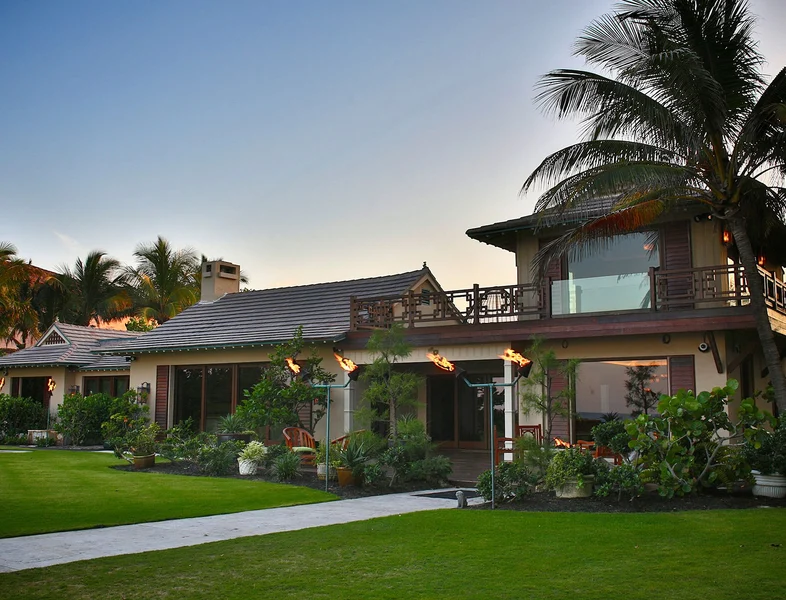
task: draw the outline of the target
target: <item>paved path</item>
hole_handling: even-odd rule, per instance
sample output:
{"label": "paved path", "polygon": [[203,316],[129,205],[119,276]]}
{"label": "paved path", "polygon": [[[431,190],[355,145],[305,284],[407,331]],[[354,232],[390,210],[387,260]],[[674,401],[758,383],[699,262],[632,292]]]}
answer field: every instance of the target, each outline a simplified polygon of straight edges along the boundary
{"label": "paved path", "polygon": [[[0,572],[8,572],[105,557],[189,546],[230,539],[344,523],[413,512],[457,507],[457,500],[424,497],[420,495],[428,492],[385,495],[299,506],[275,508],[221,515],[74,531],[0,539]],[[470,499],[470,503],[478,502],[482,499]]]}

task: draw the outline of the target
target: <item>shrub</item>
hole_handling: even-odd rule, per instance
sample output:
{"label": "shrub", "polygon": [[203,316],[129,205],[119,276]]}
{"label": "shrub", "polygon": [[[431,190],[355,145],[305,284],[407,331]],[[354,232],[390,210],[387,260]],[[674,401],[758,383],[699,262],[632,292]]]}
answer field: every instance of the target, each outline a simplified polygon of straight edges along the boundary
{"label": "shrub", "polygon": [[435,455],[413,462],[409,474],[409,479],[414,480],[421,481],[438,486],[446,483],[448,478],[452,472],[452,463],[448,457],[441,455]]}
{"label": "shrub", "polygon": [[272,446],[269,446],[261,464],[267,469],[273,469],[274,464],[278,458],[291,452],[284,443]]}
{"label": "shrub", "polygon": [[595,425],[591,431],[593,439],[598,445],[606,447],[625,458],[630,452],[629,443],[632,439],[626,430],[626,422],[619,420],[612,420]]}
{"label": "shrub", "polygon": [[173,462],[185,462],[197,464],[199,456],[199,452],[202,447],[210,443],[210,434],[196,432],[193,422],[193,419],[189,417],[188,419],[179,423],[166,431],[166,437],[159,445],[159,453],[165,458]]}
{"label": "shrub", "polygon": [[752,439],[744,444],[744,458],[752,468],[765,475],[770,475],[776,473],[786,475],[786,419],[781,415],[778,426],[771,432],[762,432],[758,440]]}
{"label": "shrub", "polygon": [[46,427],[47,421],[47,413],[45,407],[30,398],[14,397],[4,394],[0,394],[0,437],[14,437],[18,434],[25,433],[31,429],[42,429]]}
{"label": "shrub", "polygon": [[427,434],[423,423],[410,417],[402,417],[397,423],[398,436],[390,441],[390,445],[381,455],[379,459],[380,464],[390,467],[392,471],[390,482],[391,487],[397,482],[420,480],[426,475],[434,482],[445,472],[445,479],[452,470],[449,459],[444,457],[431,460],[435,446]]}
{"label": "shrub", "polygon": [[272,467],[273,474],[276,480],[282,482],[291,480],[298,476],[301,462],[300,455],[288,450],[281,454],[274,459]]}
{"label": "shrub", "polygon": [[147,414],[149,408],[137,404],[134,392],[128,392],[119,398],[114,398],[105,394],[93,394],[85,397],[80,394],[70,394],[65,397],[63,402],[58,408],[58,422],[55,426],[56,430],[70,439],[70,443],[74,445],[81,445],[87,443],[97,443],[104,439],[110,439],[102,436],[102,426],[114,415],[120,415],[133,421]]}
{"label": "shrub", "polygon": [[549,464],[556,453],[556,449],[548,442],[539,443],[533,436],[524,436],[516,440],[515,444],[517,460],[525,466],[536,483],[543,482]]}
{"label": "shrub", "polygon": [[227,441],[219,444],[216,436],[211,434],[207,434],[207,443],[201,446],[198,452],[197,459],[197,465],[202,473],[211,476],[220,476],[228,474],[232,469],[236,467],[236,459],[244,444],[243,442],[235,440]]}
{"label": "shrub", "polygon": [[47,435],[45,436],[41,436],[36,439],[36,447],[47,447],[54,446],[56,442],[56,439]]}
{"label": "shrub", "polygon": [[644,490],[644,483],[641,476],[641,471],[634,466],[626,463],[613,468],[603,468],[599,466],[596,476],[595,485],[595,495],[605,497],[616,491],[619,501],[623,494],[627,496],[632,500],[642,494]]}
{"label": "shrub", "polygon": [[18,433],[20,434],[8,435],[3,439],[2,443],[6,445],[23,445],[27,444],[27,435],[22,433]]}
{"label": "shrub", "polygon": [[585,477],[595,475],[598,469],[596,461],[590,453],[579,448],[568,448],[555,454],[547,469],[546,474],[545,481],[549,489],[554,489],[565,484],[567,480],[576,478],[578,487],[583,487]]}
{"label": "shrub", "polygon": [[[496,467],[494,486],[494,502],[508,502],[519,501],[531,493],[537,477],[532,475],[525,465],[519,462],[504,462]],[[486,501],[492,500],[491,471],[487,470],[480,475],[477,484],[477,490]]]}
{"label": "shrub", "polygon": [[372,464],[366,464],[363,473],[363,486],[373,486],[380,482],[385,477],[381,467],[377,462]]}

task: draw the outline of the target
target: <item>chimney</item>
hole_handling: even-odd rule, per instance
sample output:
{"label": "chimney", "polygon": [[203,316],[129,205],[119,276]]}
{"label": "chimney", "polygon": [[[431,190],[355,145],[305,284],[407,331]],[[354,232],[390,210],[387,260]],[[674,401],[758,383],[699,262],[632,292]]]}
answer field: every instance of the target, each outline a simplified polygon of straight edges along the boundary
{"label": "chimney", "polygon": [[213,302],[228,293],[235,293],[240,291],[240,267],[235,264],[220,260],[202,263],[201,280],[201,302]]}

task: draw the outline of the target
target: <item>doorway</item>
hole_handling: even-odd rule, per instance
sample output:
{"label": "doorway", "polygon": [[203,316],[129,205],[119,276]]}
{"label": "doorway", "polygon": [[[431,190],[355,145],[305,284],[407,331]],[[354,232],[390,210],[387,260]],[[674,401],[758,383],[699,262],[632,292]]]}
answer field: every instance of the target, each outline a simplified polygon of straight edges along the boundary
{"label": "doorway", "polygon": [[[462,380],[450,375],[428,376],[427,388],[428,398],[428,422],[429,434],[434,442],[445,448],[474,449],[489,449],[489,413],[488,388],[470,388]],[[495,409],[495,428],[499,427],[500,420],[504,429],[504,395],[501,390],[493,389],[491,400]],[[500,379],[488,374],[467,375],[468,380],[473,383],[488,383]]]}

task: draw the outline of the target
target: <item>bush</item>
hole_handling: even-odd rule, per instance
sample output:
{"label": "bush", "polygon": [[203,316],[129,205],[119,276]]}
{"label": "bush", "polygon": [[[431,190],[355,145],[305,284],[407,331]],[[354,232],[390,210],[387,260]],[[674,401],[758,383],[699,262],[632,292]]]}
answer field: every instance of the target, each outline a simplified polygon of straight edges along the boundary
{"label": "bush", "polygon": [[380,465],[376,463],[365,465],[363,473],[363,486],[373,486],[380,482],[384,477],[383,471]]}
{"label": "bush", "polygon": [[46,436],[38,437],[36,440],[36,447],[47,447],[54,446],[56,442],[56,439],[47,435]]}
{"label": "bush", "polygon": [[[495,475],[494,496],[495,502],[508,502],[519,501],[531,493],[537,479],[527,468],[523,463],[515,462],[504,462],[497,466]],[[480,475],[477,484],[477,489],[486,502],[492,500],[491,471],[487,470]]]}
{"label": "bush", "polygon": [[197,461],[197,465],[202,473],[211,476],[220,476],[228,474],[232,469],[236,467],[236,460],[239,453],[244,445],[242,441],[233,440],[224,442],[219,444],[216,436],[211,434],[207,434],[207,444],[201,446],[198,452]]}
{"label": "bush", "polygon": [[626,431],[626,422],[619,420],[612,420],[595,425],[591,431],[592,436],[597,445],[607,447],[617,454],[619,454],[624,457],[630,453],[629,443],[632,438]]}
{"label": "bush", "polygon": [[16,437],[20,433],[26,434],[29,429],[44,429],[47,424],[47,413],[45,407],[30,398],[14,397],[4,394],[0,394],[0,438]]}
{"label": "bush", "polygon": [[98,443],[109,437],[103,437],[102,425],[108,422],[113,415],[119,415],[130,420],[135,420],[148,413],[148,407],[136,404],[134,392],[128,392],[119,398],[114,398],[105,394],[93,394],[85,397],[80,394],[70,394],[65,397],[63,402],[58,408],[58,422],[55,426],[56,430],[69,438],[71,444],[78,445]]}
{"label": "bush", "polygon": [[[267,447],[267,451],[261,464],[265,469],[272,469],[277,459],[282,456],[291,452],[284,443]],[[331,455],[332,457],[332,450]]]}
{"label": "bush", "polygon": [[301,462],[301,457],[297,454],[288,450],[281,454],[274,459],[272,467],[273,474],[276,480],[282,482],[291,480],[298,476]]}
{"label": "bush", "polygon": [[631,464],[623,464],[613,468],[599,468],[596,474],[595,487],[595,495],[601,497],[605,497],[616,491],[619,501],[623,494],[627,496],[632,500],[642,494],[644,490],[644,483],[641,476],[641,471]]}
{"label": "bush", "polygon": [[547,468],[557,451],[547,440],[540,444],[533,436],[525,436],[515,440],[516,454],[519,462],[525,466],[536,483],[540,483],[544,480]]}
{"label": "bush", "polygon": [[397,422],[398,437],[390,441],[390,445],[381,455],[379,459],[380,464],[392,468],[392,475],[390,481],[391,487],[397,482],[421,480],[432,481],[444,481],[453,469],[447,457],[433,457],[434,445],[427,434],[423,423],[410,417],[403,417]]}
{"label": "bush", "polygon": [[194,464],[198,464],[199,452],[203,446],[210,443],[209,434],[196,432],[193,422],[193,419],[189,417],[188,419],[179,423],[166,431],[166,437],[159,445],[159,453],[165,458],[173,462],[186,462]]}
{"label": "bush", "polygon": [[550,490],[564,485],[568,479],[576,479],[578,487],[583,487],[585,477],[595,475],[598,469],[597,463],[590,453],[579,448],[568,448],[555,454],[547,469],[546,474],[545,481]]}
{"label": "bush", "polygon": [[411,480],[421,481],[438,486],[446,483],[448,478],[452,472],[452,463],[448,457],[441,455],[434,455],[412,463],[408,478]]}
{"label": "bush", "polygon": [[20,434],[9,435],[4,437],[2,444],[15,446],[27,444],[27,434],[18,433]]}
{"label": "bush", "polygon": [[786,476],[786,419],[781,416],[777,427],[771,432],[762,432],[758,440],[745,441],[744,450],[744,458],[752,468],[758,470],[761,474],[768,475],[778,473]]}

